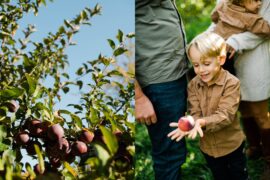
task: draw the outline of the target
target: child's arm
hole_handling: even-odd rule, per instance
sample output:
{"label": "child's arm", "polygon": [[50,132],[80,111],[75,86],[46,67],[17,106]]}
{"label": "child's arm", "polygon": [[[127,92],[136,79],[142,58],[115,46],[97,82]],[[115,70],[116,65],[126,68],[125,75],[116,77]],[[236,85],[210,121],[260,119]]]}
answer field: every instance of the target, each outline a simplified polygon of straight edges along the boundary
{"label": "child's arm", "polygon": [[206,123],[205,126],[205,131],[208,132],[216,132],[232,123],[235,119],[236,113],[237,112],[240,100],[240,82],[232,79],[227,82],[226,86],[227,86],[225,91],[221,97],[219,103],[218,107],[214,113],[209,116],[201,118],[205,120]]}
{"label": "child's arm", "polygon": [[270,24],[262,17],[258,15],[256,16],[252,16],[252,18],[247,17],[247,22],[248,20],[249,24],[247,27],[247,30],[255,34],[260,36],[267,37],[269,38],[270,36]]}
{"label": "child's arm", "polygon": [[196,94],[196,88],[197,88],[195,84],[194,84],[192,80],[188,85],[188,110],[191,116],[196,120],[202,117],[202,111],[200,107],[200,102],[197,95]]}

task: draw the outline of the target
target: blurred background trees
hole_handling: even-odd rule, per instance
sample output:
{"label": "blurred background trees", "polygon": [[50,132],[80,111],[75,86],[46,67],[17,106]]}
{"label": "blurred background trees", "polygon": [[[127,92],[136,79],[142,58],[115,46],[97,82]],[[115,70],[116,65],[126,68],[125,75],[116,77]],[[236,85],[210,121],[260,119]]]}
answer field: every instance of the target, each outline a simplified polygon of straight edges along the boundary
{"label": "blurred background trees", "polygon": [[[116,40],[108,39],[108,44],[112,51],[111,56],[96,55],[96,59],[85,61],[76,72],[76,77],[72,79],[66,71],[68,64],[68,57],[65,51],[69,46],[75,45],[72,39],[80,30],[80,26],[89,26],[93,17],[100,15],[101,7],[98,3],[95,7],[87,7],[71,20],[65,20],[56,32],[47,34],[40,42],[31,41],[31,36],[36,30],[35,25],[30,25],[25,29],[19,29],[18,22],[28,13],[38,14],[40,8],[51,1],[41,0],[22,0],[16,1],[2,0],[0,4],[0,43],[1,47],[0,56],[0,179],[46,179],[50,178],[57,179],[94,179],[98,178],[105,179],[132,179],[134,174],[133,159],[135,150],[134,145],[134,134],[135,130],[133,112],[134,87],[133,83],[134,73],[134,47],[131,43],[135,33],[125,33],[120,30],[116,33]],[[56,104],[62,100],[62,94],[70,94],[70,87],[77,87],[80,100],[80,104],[65,104],[73,108],[73,112],[64,108],[56,109]],[[35,160],[36,164],[21,161],[23,156],[27,156],[31,159]],[[17,31],[23,31],[24,37],[17,39],[15,37]],[[43,82],[50,79],[48,83]]]}

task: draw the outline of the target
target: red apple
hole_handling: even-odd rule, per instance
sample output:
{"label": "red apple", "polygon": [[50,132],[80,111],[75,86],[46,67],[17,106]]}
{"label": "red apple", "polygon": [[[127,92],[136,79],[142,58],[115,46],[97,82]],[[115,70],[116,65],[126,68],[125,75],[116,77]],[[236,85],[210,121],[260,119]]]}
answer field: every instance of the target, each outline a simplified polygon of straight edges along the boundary
{"label": "red apple", "polygon": [[6,103],[7,107],[9,111],[10,112],[14,113],[15,112],[19,109],[19,104],[14,100],[9,101],[11,102]]}
{"label": "red apple", "polygon": [[91,143],[93,141],[94,137],[94,133],[86,129],[84,129],[83,131],[82,129],[80,136],[79,135],[79,140],[87,144]]}
{"label": "red apple", "polygon": [[81,141],[77,141],[72,145],[72,149],[71,151],[75,156],[79,156],[82,155],[88,151],[87,145],[83,142]]}
{"label": "red apple", "polygon": [[21,145],[25,145],[29,142],[30,138],[29,133],[26,131],[20,131],[16,136],[16,138],[15,139],[17,144]]}
{"label": "red apple", "polygon": [[195,125],[195,121],[194,121],[193,117],[188,115],[188,116],[181,117],[178,122],[178,128],[182,131],[191,131],[189,130],[193,129],[194,125]]}

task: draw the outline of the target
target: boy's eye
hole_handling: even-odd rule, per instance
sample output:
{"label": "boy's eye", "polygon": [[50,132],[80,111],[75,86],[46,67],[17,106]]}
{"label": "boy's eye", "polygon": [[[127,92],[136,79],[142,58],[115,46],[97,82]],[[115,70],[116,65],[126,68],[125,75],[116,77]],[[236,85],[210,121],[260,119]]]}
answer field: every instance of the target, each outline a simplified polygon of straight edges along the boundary
{"label": "boy's eye", "polygon": [[194,67],[198,67],[198,64],[193,64]]}

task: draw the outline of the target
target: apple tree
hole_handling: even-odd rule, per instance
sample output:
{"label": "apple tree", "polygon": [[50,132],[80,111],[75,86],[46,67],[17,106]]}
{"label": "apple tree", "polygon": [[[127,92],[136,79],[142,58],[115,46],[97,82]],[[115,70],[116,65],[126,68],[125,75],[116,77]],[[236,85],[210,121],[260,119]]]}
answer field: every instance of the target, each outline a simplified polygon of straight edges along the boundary
{"label": "apple tree", "polygon": [[[20,0],[16,1],[2,0],[0,4],[0,42],[1,46],[0,53],[0,175],[1,179],[40,179],[45,178],[64,179],[133,179],[134,173],[133,159],[134,153],[134,119],[133,115],[134,97],[134,62],[132,40],[134,33],[125,34],[119,29],[115,40],[108,39],[108,45],[112,48],[112,53],[109,57],[99,54],[96,59],[85,61],[76,72],[74,79],[65,71],[68,66],[68,57],[65,51],[68,47],[75,44],[72,39],[80,31],[80,27],[90,25],[91,19],[100,14],[102,8],[98,4],[91,8],[87,7],[71,20],[64,20],[63,25],[54,33],[48,33],[41,42],[35,42],[30,38],[36,28],[33,24],[22,30],[25,37],[16,39],[15,35],[19,29],[18,21],[28,13],[38,14],[39,9],[49,1],[43,0]],[[56,105],[64,98],[69,98],[69,93],[76,87],[80,99],[80,103],[67,104],[65,108],[57,109]],[[36,160],[36,164],[21,161],[24,155]],[[52,85],[45,85],[48,78]]]}

